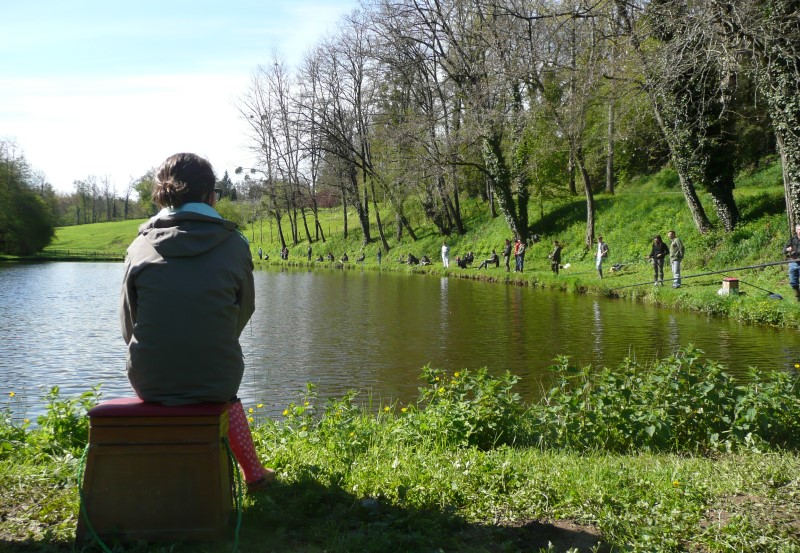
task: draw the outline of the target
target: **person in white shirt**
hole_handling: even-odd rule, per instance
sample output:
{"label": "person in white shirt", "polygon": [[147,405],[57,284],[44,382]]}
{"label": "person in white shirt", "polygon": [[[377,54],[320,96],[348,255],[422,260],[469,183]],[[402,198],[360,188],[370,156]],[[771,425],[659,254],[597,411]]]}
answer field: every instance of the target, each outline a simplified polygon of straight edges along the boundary
{"label": "person in white shirt", "polygon": [[444,268],[449,268],[449,251],[450,251],[449,247],[446,242],[443,242],[442,248],[441,251],[442,260]]}
{"label": "person in white shirt", "polygon": [[603,260],[607,257],[609,252],[609,248],[607,244],[603,241],[602,235],[598,235],[597,242],[598,245],[596,257],[596,267],[598,274],[601,279],[603,278],[602,267]]}

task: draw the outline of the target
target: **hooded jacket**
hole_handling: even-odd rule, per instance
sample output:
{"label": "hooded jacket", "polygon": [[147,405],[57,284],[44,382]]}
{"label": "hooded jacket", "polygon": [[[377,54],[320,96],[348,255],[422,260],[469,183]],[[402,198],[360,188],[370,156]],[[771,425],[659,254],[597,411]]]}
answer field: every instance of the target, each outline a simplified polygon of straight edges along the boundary
{"label": "hooded jacket", "polygon": [[187,210],[160,213],[139,228],[139,234],[129,247],[125,263],[121,302],[122,333],[127,345],[127,369],[129,381],[139,397],[146,401],[171,405],[228,401],[236,396],[244,370],[243,356],[238,338],[254,311],[253,262],[246,239],[237,232],[235,223],[219,218],[215,211],[207,209],[205,214]]}

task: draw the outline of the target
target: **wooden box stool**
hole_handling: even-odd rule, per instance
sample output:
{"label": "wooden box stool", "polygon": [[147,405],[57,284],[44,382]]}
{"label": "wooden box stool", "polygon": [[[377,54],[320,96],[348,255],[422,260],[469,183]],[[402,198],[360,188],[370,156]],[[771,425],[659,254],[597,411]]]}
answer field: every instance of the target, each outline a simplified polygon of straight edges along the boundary
{"label": "wooden box stool", "polygon": [[81,493],[81,509],[76,535],[78,542],[92,538],[85,518],[99,537],[127,540],[178,540],[199,541],[223,539],[231,519],[233,495],[232,488],[234,463],[223,440],[228,436],[228,403],[214,403],[180,406],[166,406],[143,402],[137,398],[123,398],[102,403],[89,411],[89,445]]}
{"label": "wooden box stool", "polygon": [[730,277],[725,277],[722,281],[722,287],[720,291],[720,295],[727,295],[734,294],[734,295],[739,293],[739,289],[738,287],[739,283],[739,279]]}

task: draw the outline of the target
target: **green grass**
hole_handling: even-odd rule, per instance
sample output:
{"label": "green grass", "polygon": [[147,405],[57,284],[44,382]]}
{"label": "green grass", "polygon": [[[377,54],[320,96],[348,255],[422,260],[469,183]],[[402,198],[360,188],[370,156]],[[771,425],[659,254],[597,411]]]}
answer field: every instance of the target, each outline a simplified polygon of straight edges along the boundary
{"label": "green grass", "polygon": [[136,237],[139,226],[144,220],[129,220],[118,222],[110,222],[62,227],[57,228],[55,239],[44,251],[44,253],[55,250],[84,252],[89,251],[123,255],[131,241]]}
{"label": "green grass", "polygon": [[[412,404],[360,407],[355,393],[322,403],[311,385],[287,408],[281,421],[266,418],[253,406],[254,435],[260,456],[279,473],[277,485],[245,499],[240,537],[240,551],[310,551],[347,552],[424,551],[507,552],[545,550],[550,540],[554,551],[590,550],[611,551],[797,552],[800,542],[800,388],[784,373],[770,373],[760,385],[742,388],[714,364],[688,351],[646,367],[587,374],[564,366],[563,383],[554,387],[542,402],[525,406],[515,397],[513,376],[490,377],[483,371],[452,372],[423,368],[420,398]],[[50,393],[48,414],[40,420],[40,430],[24,430],[9,420],[20,399],[9,400],[0,434],[0,551],[69,551],[78,513],[77,472],[86,422],[78,410],[97,395],[93,390],[80,398],[66,399]],[[116,545],[114,551],[229,551],[234,533],[229,542],[217,544]],[[577,438],[625,433],[626,429],[639,429],[623,449]],[[659,442],[662,430],[650,433],[646,413],[655,413],[674,438]],[[727,417],[731,432],[719,432],[720,416]],[[666,387],[672,411],[663,413]],[[680,384],[664,386],[664,378]]]}

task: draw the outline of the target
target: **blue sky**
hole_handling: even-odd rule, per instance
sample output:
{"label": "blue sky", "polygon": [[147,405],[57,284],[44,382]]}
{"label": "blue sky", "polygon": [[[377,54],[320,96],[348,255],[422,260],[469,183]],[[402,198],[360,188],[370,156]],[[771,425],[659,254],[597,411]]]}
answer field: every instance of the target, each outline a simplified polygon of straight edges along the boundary
{"label": "blue sky", "polygon": [[15,141],[33,168],[42,172],[58,191],[73,191],[72,181],[92,175],[109,178],[121,194],[126,184],[177,151],[191,151],[208,157],[219,176],[239,165],[252,165],[243,126],[235,107],[258,64],[270,63],[274,50],[291,64],[299,63],[304,53],[335,27],[341,17],[357,7],[357,0],[300,0],[288,2],[275,0],[181,1],[12,0],[4,5],[0,22],[0,137]]}

